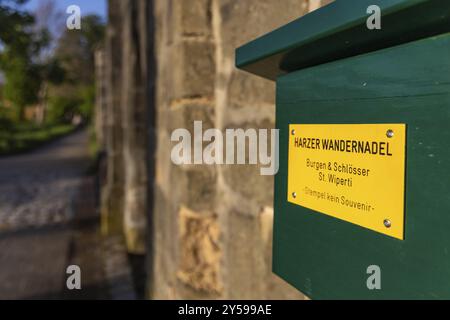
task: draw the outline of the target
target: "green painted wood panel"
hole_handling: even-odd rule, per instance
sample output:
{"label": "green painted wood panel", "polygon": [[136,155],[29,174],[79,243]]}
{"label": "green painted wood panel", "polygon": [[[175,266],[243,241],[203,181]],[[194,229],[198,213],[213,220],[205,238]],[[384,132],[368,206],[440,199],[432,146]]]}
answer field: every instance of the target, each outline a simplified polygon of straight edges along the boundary
{"label": "green painted wood panel", "polygon": [[[313,299],[339,299],[343,298],[368,299],[419,299],[450,298],[450,75],[450,33],[306,69],[281,77],[277,81],[277,126],[280,130],[280,170],[276,178],[273,271]],[[301,207],[287,202],[288,134],[288,124],[389,123],[407,123],[406,220],[405,241],[400,241]],[[366,285],[367,275],[366,270],[369,265],[379,265],[382,272],[382,290],[369,291]]]}
{"label": "green painted wood panel", "polygon": [[[330,4],[292,22],[241,47],[236,50],[236,63],[237,67],[257,75],[274,80],[281,75],[308,67],[397,45],[440,34],[450,32],[450,1],[446,0],[336,0]],[[373,31],[367,29],[366,22],[368,17],[367,8],[372,5],[378,5],[382,11],[382,29]]]}

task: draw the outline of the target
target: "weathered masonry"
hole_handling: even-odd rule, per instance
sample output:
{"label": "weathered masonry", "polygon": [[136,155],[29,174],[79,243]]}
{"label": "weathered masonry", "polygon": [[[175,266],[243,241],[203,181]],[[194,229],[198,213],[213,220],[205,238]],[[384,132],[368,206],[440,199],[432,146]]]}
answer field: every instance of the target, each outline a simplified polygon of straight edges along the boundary
{"label": "weathered masonry", "polygon": [[[351,298],[368,299],[410,298],[415,299],[450,298],[450,260],[447,255],[450,248],[450,167],[449,163],[450,117],[450,2],[439,0],[369,0],[349,1],[339,0],[237,49],[237,66],[251,73],[276,81],[277,90],[276,125],[280,130],[280,170],[275,182],[273,265],[274,272],[313,299]],[[378,4],[382,13],[382,30],[367,29],[367,7]],[[372,290],[367,281],[374,266],[380,267],[381,290]],[[322,148],[323,141],[340,141],[336,148]],[[359,152],[358,141],[369,141],[367,152]]]}
{"label": "weathered masonry", "polygon": [[260,167],[247,165],[237,166],[176,166],[171,161],[171,133],[180,127],[192,131],[193,121],[203,121],[204,129],[215,128],[220,130],[237,128],[271,129],[275,126],[274,87],[272,82],[254,77],[234,68],[234,50],[238,46],[313,10],[328,2],[321,0],[109,0],[109,20],[104,54],[98,54],[99,69],[99,93],[106,96],[99,100],[99,129],[106,155],[105,185],[102,190],[102,225],[104,234],[125,234],[129,252],[147,256],[148,297],[159,299],[304,299],[303,295],[273,274],[271,266],[273,203],[273,177],[260,175]]}

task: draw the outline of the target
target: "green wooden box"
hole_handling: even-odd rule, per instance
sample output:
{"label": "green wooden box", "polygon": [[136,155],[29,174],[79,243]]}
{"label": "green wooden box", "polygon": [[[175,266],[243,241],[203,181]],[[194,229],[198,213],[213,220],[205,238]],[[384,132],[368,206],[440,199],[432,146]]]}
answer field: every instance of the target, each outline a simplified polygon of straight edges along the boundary
{"label": "green wooden box", "polygon": [[[277,82],[276,124],[280,132],[280,170],[275,179],[275,215],[273,253],[273,270],[279,276],[313,299],[450,299],[450,42],[450,0],[337,0],[331,4],[301,18],[238,49],[236,55],[236,67]],[[287,202],[289,124],[375,124],[379,123],[407,123],[406,154],[405,239],[401,241]],[[371,5],[378,5],[382,11],[382,30],[369,30],[366,25],[367,9]],[[381,290],[369,290],[367,286],[367,267],[375,264],[381,268]]]}

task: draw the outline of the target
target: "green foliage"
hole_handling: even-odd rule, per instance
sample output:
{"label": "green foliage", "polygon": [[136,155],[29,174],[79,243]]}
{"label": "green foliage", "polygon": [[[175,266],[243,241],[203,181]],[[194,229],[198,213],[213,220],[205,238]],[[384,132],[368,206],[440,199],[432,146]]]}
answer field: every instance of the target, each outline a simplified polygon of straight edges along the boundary
{"label": "green foliage", "polygon": [[47,123],[70,123],[72,118],[75,114],[79,114],[79,107],[83,102],[81,98],[74,96],[53,96],[49,98],[47,119]]}
{"label": "green foliage", "polygon": [[[4,96],[17,110],[20,115],[21,120],[23,120],[24,110],[25,106],[38,102],[38,95],[42,78],[40,72],[40,67],[33,62],[33,57],[49,42],[45,32],[37,35],[29,31],[30,27],[34,20],[31,15],[14,10],[11,6],[6,6],[2,5],[5,1],[0,0],[0,21],[2,21],[2,27],[0,33],[0,41],[4,47],[0,54],[0,68],[5,72],[6,82],[3,91]],[[25,1],[18,0],[8,1],[8,3],[23,4]]]}
{"label": "green foliage", "polygon": [[13,117],[12,117],[10,112],[8,112],[9,110],[5,108],[0,104],[0,135],[2,131],[3,132],[8,132],[12,130],[13,126]]}
{"label": "green foliage", "polygon": [[42,71],[44,78],[45,79],[52,84],[58,85],[64,82],[65,78],[65,72],[61,65],[60,61],[56,59],[51,59],[47,64],[43,66],[43,70]]}
{"label": "green foliage", "polygon": [[92,54],[101,42],[103,41],[105,33],[105,27],[104,23],[100,17],[96,15],[88,15],[83,18],[82,23],[83,29],[82,27],[82,32],[83,36],[86,41],[86,45],[90,52]]}
{"label": "green foliage", "polygon": [[[0,91],[0,154],[23,151],[61,134],[67,133],[72,127],[71,123],[74,115],[81,115],[84,120],[91,120],[95,103],[94,66],[94,52],[102,43],[105,31],[104,23],[101,18],[95,15],[83,17],[82,24],[82,30],[65,30],[54,46],[50,46],[53,40],[49,31],[44,28],[36,28],[35,18],[25,11],[17,9],[28,0],[0,0],[0,69],[4,75],[6,81]],[[40,110],[45,117],[44,122],[34,126],[25,121],[25,108],[35,105],[47,107]],[[3,100],[8,107],[1,106]]]}
{"label": "green foliage", "polygon": [[[27,0],[0,0],[0,19],[1,23],[0,34],[0,43],[7,46],[14,42],[21,42],[26,35],[25,28],[29,26],[33,23],[33,17],[27,13],[21,12],[14,10],[12,5],[21,5],[27,2]],[[9,6],[4,5],[9,3]]]}
{"label": "green foliage", "polygon": [[66,30],[60,38],[55,54],[56,57],[60,62],[66,73],[67,81],[75,85],[92,85],[94,81],[94,51],[102,42],[104,37],[105,27],[101,18],[95,15],[90,15],[82,18],[82,29],[78,31]]}
{"label": "green foliage", "polygon": [[38,66],[33,65],[28,63],[28,61],[22,57],[6,55],[8,62],[3,69],[5,71],[6,81],[3,93],[5,98],[11,102],[17,108],[21,114],[25,106],[36,103],[38,100],[38,93],[41,83]]}
{"label": "green foliage", "polygon": [[92,117],[95,104],[95,85],[82,86],[75,87],[71,86],[61,87],[59,92],[54,92],[50,95],[48,103],[47,119],[47,123],[69,123],[74,115],[81,115],[85,121],[89,121]]}
{"label": "green foliage", "polygon": [[0,131],[0,155],[6,155],[25,152],[40,146],[45,143],[62,136],[66,135],[74,130],[73,125],[59,125],[57,126],[44,127],[22,126],[16,127],[14,131],[10,132],[4,132]]}
{"label": "green foliage", "polygon": [[81,88],[80,91],[83,103],[81,104],[79,109],[80,113],[86,120],[90,120],[93,114],[95,105],[95,94],[96,94],[94,85],[90,85]]}
{"label": "green foliage", "polygon": [[105,27],[101,18],[95,15],[90,15],[82,18],[82,27],[81,31],[66,30],[61,37],[55,52],[55,58],[60,64],[65,76],[64,81],[55,94],[60,96],[51,97],[51,114],[50,121],[67,121],[68,118],[76,114],[81,115],[85,120],[89,121],[92,117],[95,104],[94,66],[94,51],[102,42],[104,37]]}

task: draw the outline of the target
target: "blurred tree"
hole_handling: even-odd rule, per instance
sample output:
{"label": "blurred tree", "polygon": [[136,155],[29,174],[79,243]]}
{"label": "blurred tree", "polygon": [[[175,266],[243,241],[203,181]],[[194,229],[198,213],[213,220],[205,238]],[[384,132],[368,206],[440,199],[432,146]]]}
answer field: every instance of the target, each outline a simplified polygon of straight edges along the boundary
{"label": "blurred tree", "polygon": [[34,15],[18,10],[28,0],[0,0],[0,21],[5,21],[5,27],[0,30],[0,69],[4,70],[6,81],[3,92],[4,96],[15,108],[21,121],[25,120],[25,107],[34,104],[36,105],[36,121],[40,124],[44,123],[47,109],[48,87],[52,84],[60,84],[64,79],[64,71],[59,61],[51,55],[52,40],[56,36],[55,31],[51,28],[52,21],[47,20],[54,17],[56,22],[61,15],[53,1],[47,0],[40,3]]}
{"label": "blurred tree", "polygon": [[58,41],[65,27],[65,17],[64,12],[59,9],[55,0],[39,0],[36,8],[33,13],[35,21],[33,28],[34,34],[46,34],[48,41],[45,46],[42,46],[40,52],[34,57],[34,61],[38,62],[41,66],[41,74],[42,80],[38,95],[38,103],[35,108],[35,120],[40,126],[51,119],[47,119],[49,96],[49,86],[61,84],[64,81],[65,73],[59,60],[54,57],[54,51]]}
{"label": "blurred tree", "polygon": [[5,71],[6,81],[3,92],[6,99],[14,105],[19,113],[20,120],[25,120],[24,111],[25,107],[30,104],[36,103],[38,99],[38,93],[40,86],[40,80],[39,69],[37,66],[31,65],[28,62],[23,56],[16,55],[9,52],[3,55],[4,61],[2,69]]}
{"label": "blurred tree", "polygon": [[53,95],[49,97],[49,108],[47,118],[48,123],[70,123],[74,115],[78,113],[78,108],[83,102],[80,97],[72,96],[66,97],[68,96],[55,95],[54,97]]}
{"label": "blurred tree", "polygon": [[52,56],[54,50],[58,40],[66,27],[66,16],[64,11],[59,9],[58,5],[56,4],[56,0],[39,0],[36,8],[33,13],[35,21],[33,28],[35,33],[39,33],[43,31],[47,31],[51,35],[51,40],[49,46],[43,50],[41,52],[39,59],[39,61],[44,62]]}
{"label": "blurred tree", "polygon": [[105,26],[103,21],[98,15],[89,15],[82,18],[82,30],[70,30],[66,29],[62,35],[57,46],[55,55],[58,60],[60,60],[66,72],[69,81],[86,85],[94,83],[94,76],[93,72],[94,68],[94,54],[95,48],[101,44],[104,38]]}
{"label": "blurred tree", "polygon": [[2,92],[4,96],[17,110],[20,120],[24,120],[25,116],[24,112],[26,106],[37,102],[41,83],[41,67],[33,62],[33,57],[37,55],[44,46],[48,45],[49,37],[47,30],[42,30],[39,34],[35,34],[29,31],[34,21],[33,17],[27,13],[18,10],[16,6],[24,4],[27,0],[0,0],[0,21],[2,21],[2,27],[0,30],[0,43],[2,48],[0,54],[0,68],[5,72],[6,82]]}
{"label": "blurred tree", "polygon": [[[104,22],[98,15],[89,15],[82,18],[82,30],[68,30],[67,28],[58,41],[55,52],[55,57],[60,63],[65,75],[65,81],[61,86],[57,86],[53,88],[51,95],[61,97],[53,99],[50,108],[54,109],[63,107],[66,112],[60,113],[64,110],[52,110],[52,115],[64,115],[63,119],[67,119],[67,114],[77,114],[82,115],[84,119],[89,120],[92,114],[95,101],[94,71],[94,55],[95,49],[103,43],[105,28]],[[69,103],[68,99],[78,102],[76,110],[73,109],[73,103]]]}
{"label": "blurred tree", "polygon": [[49,121],[47,118],[49,95],[48,97],[49,86],[54,85],[58,85],[64,82],[65,77],[65,73],[61,66],[59,61],[54,58],[49,58],[46,63],[40,65],[40,70],[41,82],[38,97],[39,104],[36,107],[36,122],[39,126],[45,123],[45,122],[49,122],[53,123],[58,121]]}
{"label": "blurred tree", "polygon": [[7,45],[15,41],[15,39],[21,38],[25,34],[24,29],[26,26],[30,26],[33,22],[33,18],[30,14],[23,12],[17,10],[16,7],[23,4],[29,0],[0,0],[0,19],[2,26],[0,29],[0,43],[2,46]]}
{"label": "blurred tree", "polygon": [[[54,30],[52,23],[61,24],[61,14],[53,0],[42,0],[33,16],[18,9],[28,0],[0,0],[0,20],[2,25],[0,29],[0,68],[4,73],[6,81],[3,90],[3,96],[16,110],[21,121],[25,120],[25,108],[31,105],[35,106],[36,121],[40,124],[50,121],[70,121],[69,116],[77,114],[81,115],[86,119],[90,118],[95,100],[94,73],[94,51],[103,41],[105,27],[101,17],[94,15],[85,16],[82,20],[82,30],[69,30],[64,28],[61,34]],[[51,114],[47,120],[47,113]]]}

